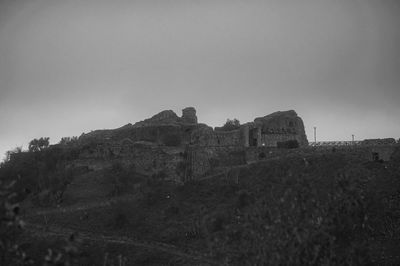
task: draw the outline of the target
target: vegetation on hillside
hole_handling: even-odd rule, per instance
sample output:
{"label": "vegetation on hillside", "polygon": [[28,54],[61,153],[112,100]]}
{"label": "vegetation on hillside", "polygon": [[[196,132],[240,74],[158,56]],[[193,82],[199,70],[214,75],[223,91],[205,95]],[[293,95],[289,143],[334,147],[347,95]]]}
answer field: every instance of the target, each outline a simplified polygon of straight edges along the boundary
{"label": "vegetation on hillside", "polygon": [[49,147],[49,137],[42,137],[38,139],[34,139],[29,142],[29,148],[28,148],[30,152],[34,152],[41,151],[46,148]]}
{"label": "vegetation on hillside", "polygon": [[15,181],[14,189],[18,196],[19,200],[25,199],[28,195],[32,196],[40,201],[51,203],[57,203],[61,198],[64,190],[70,181],[74,174],[72,170],[65,167],[68,162],[77,158],[79,154],[79,150],[75,148],[61,148],[57,146],[53,146],[45,149],[25,152],[12,152],[9,158],[4,161],[0,168],[0,180],[10,182]]}
{"label": "vegetation on hillside", "polygon": [[[338,153],[306,158],[306,163],[302,157],[290,157],[283,160],[275,160],[242,170],[238,180],[220,179],[189,183],[182,187],[170,190],[164,190],[165,184],[156,192],[157,198],[151,197],[133,212],[145,212],[142,217],[148,217],[147,223],[134,225],[140,228],[137,232],[149,232],[151,227],[153,232],[144,235],[180,245],[193,245],[206,251],[218,261],[230,265],[258,265],[262,264],[275,265],[285,264],[294,265],[363,265],[371,263],[382,263],[380,251],[400,246],[391,244],[400,236],[400,217],[398,211],[400,204],[400,176],[394,165],[387,165],[379,163],[363,163],[343,154]],[[161,213],[155,217],[154,213]]]}
{"label": "vegetation on hillside", "polygon": [[234,118],[235,119],[227,119],[227,120],[223,126],[217,129],[224,131],[228,131],[235,130],[240,128],[240,121],[238,119]]}
{"label": "vegetation on hillside", "polygon": [[[139,177],[133,169],[126,169],[120,164],[116,164],[104,173],[114,188],[112,197],[131,192],[136,200],[122,202],[117,205],[69,213],[55,212],[46,216],[47,222],[60,227],[102,234],[106,232],[112,235],[165,243],[186,250],[196,250],[221,265],[336,265],[399,264],[400,260],[396,252],[399,248],[400,230],[400,149],[393,156],[390,162],[367,162],[349,152],[327,151],[312,153],[298,151],[278,158],[243,167],[237,172],[232,171],[221,177],[200,181],[192,181],[180,186],[164,181],[165,174],[161,173],[149,178]],[[34,183],[33,187],[46,183],[43,178],[44,173],[66,174],[65,169],[53,166],[75,156],[72,150],[54,150],[50,147],[39,153],[30,153],[24,157],[17,157],[0,168],[2,175],[7,173],[24,180],[24,184]],[[179,265],[192,264],[188,261],[178,261],[176,258],[155,252],[131,253],[128,264]],[[105,256],[87,256],[81,259],[87,261],[88,257],[101,264]],[[29,218],[31,223],[44,223],[43,216]],[[156,259],[159,254],[163,260]]]}

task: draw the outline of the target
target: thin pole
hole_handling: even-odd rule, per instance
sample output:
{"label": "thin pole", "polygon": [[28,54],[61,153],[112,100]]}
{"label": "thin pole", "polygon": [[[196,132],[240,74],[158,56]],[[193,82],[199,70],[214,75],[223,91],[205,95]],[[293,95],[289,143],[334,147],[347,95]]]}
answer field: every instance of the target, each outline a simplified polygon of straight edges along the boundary
{"label": "thin pole", "polygon": [[354,134],[352,134],[352,142],[354,146]]}
{"label": "thin pole", "polygon": [[314,127],[314,143],[316,143],[316,127]]}

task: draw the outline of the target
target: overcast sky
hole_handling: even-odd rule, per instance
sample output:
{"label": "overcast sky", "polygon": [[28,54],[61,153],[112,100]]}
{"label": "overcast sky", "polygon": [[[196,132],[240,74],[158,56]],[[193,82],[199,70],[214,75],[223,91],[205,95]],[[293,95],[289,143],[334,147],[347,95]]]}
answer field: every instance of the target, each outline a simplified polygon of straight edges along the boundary
{"label": "overcast sky", "polygon": [[313,140],[313,127],[317,126],[318,140],[350,140],[353,133],[358,139],[400,136],[400,0],[266,0],[262,1],[174,0],[107,0],[0,0],[0,154],[17,146],[26,148],[30,139],[48,136],[53,144],[65,136],[74,136],[91,130],[117,127],[147,118],[162,110],[173,109],[179,116],[183,107],[192,106],[196,108],[199,121],[214,126],[222,125],[228,118],[237,118],[243,123],[279,110],[294,109],[303,118],[309,140]]}

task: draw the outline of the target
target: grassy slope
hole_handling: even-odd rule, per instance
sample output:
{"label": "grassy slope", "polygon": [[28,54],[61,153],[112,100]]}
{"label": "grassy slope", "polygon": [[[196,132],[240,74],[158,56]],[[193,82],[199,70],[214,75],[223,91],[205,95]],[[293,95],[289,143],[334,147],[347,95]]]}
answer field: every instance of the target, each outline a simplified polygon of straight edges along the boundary
{"label": "grassy slope", "polygon": [[[79,230],[107,235],[118,235],[173,244],[184,249],[188,247],[209,255],[221,263],[242,265],[268,263],[272,265],[281,264],[335,264],[400,263],[399,258],[395,252],[399,247],[400,224],[399,205],[400,180],[399,171],[399,161],[388,164],[365,162],[350,154],[326,152],[318,154],[304,154],[288,155],[283,158],[261,162],[241,169],[238,178],[224,177],[188,183],[183,186],[177,186],[160,181],[144,182],[139,189],[134,190],[135,200],[69,213],[55,213],[46,215],[47,223]],[[152,252],[137,257],[125,247],[115,251],[124,254],[131,253],[130,260],[138,264],[150,264],[159,265],[168,261],[175,261],[172,257]],[[28,218],[29,222],[43,223],[43,216]],[[150,261],[159,255],[164,257],[164,261]],[[103,252],[107,251],[107,247],[102,246]],[[176,261],[172,264],[180,264]]]}

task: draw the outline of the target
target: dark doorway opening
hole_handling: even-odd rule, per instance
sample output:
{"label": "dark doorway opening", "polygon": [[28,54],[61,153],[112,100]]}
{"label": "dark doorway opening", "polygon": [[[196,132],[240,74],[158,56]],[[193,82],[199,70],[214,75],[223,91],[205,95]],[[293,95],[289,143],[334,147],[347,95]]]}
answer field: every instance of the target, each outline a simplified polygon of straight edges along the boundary
{"label": "dark doorway opening", "polygon": [[255,129],[251,129],[249,132],[249,146],[257,146],[257,128],[253,128]]}
{"label": "dark doorway opening", "polygon": [[372,155],[372,160],[375,161],[380,161],[379,157],[379,153],[375,152],[373,152]]}

